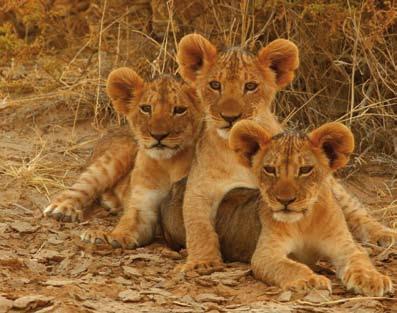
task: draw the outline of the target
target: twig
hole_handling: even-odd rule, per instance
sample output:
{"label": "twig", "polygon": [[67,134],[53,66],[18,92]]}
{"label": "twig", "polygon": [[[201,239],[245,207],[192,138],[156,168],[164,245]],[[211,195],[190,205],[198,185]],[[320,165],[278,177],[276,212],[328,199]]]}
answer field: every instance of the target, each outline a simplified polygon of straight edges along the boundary
{"label": "twig", "polygon": [[97,82],[96,99],[95,104],[94,119],[96,123],[97,121],[98,112],[99,106],[99,97],[101,85],[101,72],[102,66],[101,53],[102,37],[102,33],[107,3],[107,0],[105,0],[104,3],[100,25],[99,37],[98,42],[98,77]]}
{"label": "twig", "polygon": [[321,302],[320,303],[316,303],[308,301],[298,300],[297,303],[307,305],[319,307],[322,306],[326,306],[344,303],[347,302],[359,301],[368,300],[380,300],[397,301],[397,298],[385,297],[353,297],[351,298],[346,298],[337,300]]}

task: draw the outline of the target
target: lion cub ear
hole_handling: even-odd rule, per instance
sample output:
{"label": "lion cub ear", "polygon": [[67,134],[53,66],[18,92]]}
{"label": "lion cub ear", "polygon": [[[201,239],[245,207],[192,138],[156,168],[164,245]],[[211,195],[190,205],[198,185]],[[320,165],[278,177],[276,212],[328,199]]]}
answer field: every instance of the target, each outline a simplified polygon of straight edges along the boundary
{"label": "lion cub ear", "polygon": [[316,147],[321,149],[329,160],[329,165],[332,170],[335,170],[342,167],[346,165],[349,159],[350,154],[354,151],[354,137],[350,129],[341,123],[337,122],[330,122],[332,123],[327,123],[312,131],[309,135],[312,144]]}
{"label": "lion cub ear", "polygon": [[248,167],[252,167],[252,158],[260,149],[264,149],[271,140],[271,134],[258,124],[256,122],[247,120],[243,120],[238,122],[232,127],[229,139],[229,147],[239,156],[240,162],[244,165]]}
{"label": "lion cub ear", "polygon": [[258,58],[261,65],[265,67],[268,67],[275,72],[276,76],[276,83],[279,88],[283,88],[293,80],[295,71],[299,65],[299,51],[296,45],[290,41],[285,39],[276,39],[260,50],[258,54]]}
{"label": "lion cub ear", "polygon": [[190,34],[183,37],[180,41],[178,45],[177,61],[179,65],[180,75],[187,81],[193,82],[196,80],[198,73],[209,68],[213,64],[217,54],[216,47],[212,43],[202,36],[198,34]]}
{"label": "lion cub ear", "polygon": [[107,82],[106,89],[108,95],[111,99],[114,107],[116,111],[120,113],[127,114],[129,110],[131,104],[131,100],[140,96],[142,92],[144,85],[144,81],[136,72],[131,69],[126,67],[123,67],[118,69],[114,70],[109,74]]}
{"label": "lion cub ear", "polygon": [[193,87],[187,84],[184,84],[182,88],[182,89],[187,96],[191,103],[194,109],[201,114],[202,112],[203,114],[204,110],[202,106],[202,102],[199,100],[196,89]]}

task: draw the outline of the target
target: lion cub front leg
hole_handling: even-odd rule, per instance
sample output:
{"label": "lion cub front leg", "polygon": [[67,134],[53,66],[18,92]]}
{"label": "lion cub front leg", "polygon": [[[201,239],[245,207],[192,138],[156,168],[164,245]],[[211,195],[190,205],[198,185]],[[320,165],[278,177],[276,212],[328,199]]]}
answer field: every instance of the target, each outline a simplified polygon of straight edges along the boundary
{"label": "lion cub front leg", "polygon": [[298,292],[305,292],[311,289],[324,289],[332,291],[331,282],[327,277],[314,273],[309,267],[304,264],[297,262],[287,257],[290,252],[290,245],[285,238],[279,236],[275,236],[266,231],[262,231],[255,251],[251,260],[251,264],[254,276],[262,281],[280,286],[281,288]]}
{"label": "lion cub front leg", "polygon": [[201,274],[209,273],[218,270],[222,267],[222,259],[220,251],[218,236],[215,231],[214,224],[217,208],[223,196],[223,192],[215,185],[205,185],[192,179],[188,182],[186,190],[183,207],[183,213],[184,223],[186,230],[186,244],[188,255],[186,264],[182,267],[182,271],[196,271]]}
{"label": "lion cub front leg", "polygon": [[160,203],[166,196],[170,187],[168,182],[161,181],[155,182],[145,179],[141,183],[141,178],[145,176],[137,170],[131,174],[129,185],[132,185],[122,201],[123,207],[123,214],[115,228],[110,233],[90,230],[84,232],[81,236],[81,240],[97,244],[104,243],[108,243],[114,248],[120,248],[132,249],[147,244],[153,240],[158,222],[158,211]]}
{"label": "lion cub front leg", "polygon": [[131,192],[124,204],[124,212],[115,228],[109,233],[105,232],[88,230],[81,235],[81,240],[97,244],[104,243],[108,243],[114,248],[132,249],[149,243],[154,239],[156,227],[158,220],[158,209],[161,202],[165,197],[167,193],[159,190],[153,190],[144,188],[136,187]]}
{"label": "lion cub front leg", "polygon": [[109,233],[106,237],[107,242],[115,248],[121,247],[130,249],[150,243],[154,239],[158,218],[158,209],[161,202],[167,194],[166,191],[146,189],[144,188],[134,188],[125,205],[123,214],[119,222],[110,234]]}
{"label": "lion cub front leg", "polygon": [[329,248],[333,253],[331,260],[336,265],[337,274],[347,289],[352,290],[356,293],[358,293],[369,296],[381,296],[393,292],[393,286],[389,277],[378,272],[365,251],[361,249],[354,243],[352,237],[344,240],[338,240],[337,243],[333,242],[328,244]]}
{"label": "lion cub front leg", "polygon": [[133,165],[133,161],[134,152],[128,146],[122,151],[107,151],[102,155],[93,161],[81,175],[73,185],[56,196],[52,199],[50,204],[44,210],[44,215],[51,216],[60,221],[68,222],[77,221],[82,221],[85,208],[91,205],[94,200],[107,190],[113,187],[122,177],[128,173]]}

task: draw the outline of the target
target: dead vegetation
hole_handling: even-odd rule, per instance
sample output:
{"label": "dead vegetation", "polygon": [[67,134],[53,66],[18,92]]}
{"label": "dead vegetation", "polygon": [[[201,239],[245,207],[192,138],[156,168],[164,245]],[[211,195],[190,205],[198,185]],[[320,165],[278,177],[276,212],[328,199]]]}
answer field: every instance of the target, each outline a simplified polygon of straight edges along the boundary
{"label": "dead vegetation", "polygon": [[[334,279],[336,293],[330,299],[308,298],[284,304],[286,296],[246,275],[228,280],[232,274],[247,270],[247,266],[232,264],[228,270],[228,278],[215,276],[184,280],[169,273],[182,256],[164,257],[163,246],[156,245],[133,252],[110,251],[96,252],[78,242],[77,236],[84,227],[108,227],[115,221],[107,216],[76,226],[60,225],[53,221],[41,219],[41,210],[47,203],[49,195],[71,183],[81,170],[97,138],[110,126],[116,126],[123,122],[111,108],[104,92],[105,79],[112,68],[129,65],[148,79],[161,72],[177,72],[174,56],[176,43],[184,34],[195,31],[203,34],[220,46],[241,45],[255,51],[268,42],[279,37],[288,38],[297,43],[301,52],[301,66],[293,85],[278,94],[275,109],[290,127],[312,128],[326,121],[339,120],[351,126],[357,138],[357,148],[351,168],[345,173],[350,180],[350,188],[374,208],[374,214],[391,226],[397,226],[397,164],[396,160],[397,142],[397,6],[395,1],[312,1],[212,0],[208,1],[114,0],[6,0],[0,2],[0,152],[0,256],[0,312],[3,305],[13,305],[20,297],[37,293],[46,297],[18,300],[22,310],[29,311],[30,305],[52,306],[60,312],[86,312],[136,309],[153,312],[247,311],[292,312],[299,311],[326,312],[349,312],[360,309],[364,312],[389,312],[396,308],[394,300],[361,299],[345,293]],[[391,275],[396,284],[396,252],[394,248],[384,251],[371,246],[378,266]],[[136,267],[142,274],[137,276],[123,267]],[[137,261],[134,257],[143,253],[146,257]],[[2,295],[13,302],[2,301]]]}
{"label": "dead vegetation", "polygon": [[[175,45],[182,35],[194,31],[203,33],[220,46],[241,45],[254,50],[273,39],[280,37],[289,38],[297,43],[301,51],[301,67],[293,86],[279,95],[276,108],[285,119],[301,126],[316,125],[330,119],[337,119],[351,125],[361,140],[359,153],[374,152],[392,154],[395,148],[387,140],[396,133],[397,73],[397,37],[397,7],[394,1],[334,1],[328,5],[321,1],[226,1],[222,0],[204,1],[160,1],[156,0],[122,1],[79,1],[67,0],[13,1],[5,0],[0,10],[0,48],[2,52],[2,78],[0,84],[1,108],[24,103],[20,96],[39,95],[57,96],[61,93],[74,99],[79,96],[79,102],[92,107],[96,124],[108,110],[108,102],[103,93],[104,82],[109,71],[113,68],[124,65],[131,66],[147,76],[152,76],[159,72],[175,72],[176,68],[174,59]],[[26,66],[30,70],[28,75],[23,70]]]}

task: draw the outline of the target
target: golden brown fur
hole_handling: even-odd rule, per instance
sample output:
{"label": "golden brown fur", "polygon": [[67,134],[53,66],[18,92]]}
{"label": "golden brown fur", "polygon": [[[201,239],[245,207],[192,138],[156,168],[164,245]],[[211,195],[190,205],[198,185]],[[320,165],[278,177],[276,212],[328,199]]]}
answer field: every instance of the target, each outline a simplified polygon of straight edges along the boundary
{"label": "golden brown fur", "polygon": [[[133,248],[151,241],[158,223],[158,215],[157,210],[160,203],[167,195],[173,183],[187,176],[194,150],[194,144],[201,128],[202,111],[196,99],[195,90],[170,76],[164,76],[151,82],[145,82],[133,70],[126,68],[121,68],[112,72],[108,77],[107,90],[116,110],[125,115],[134,136],[121,135],[113,140],[109,149],[97,147],[97,152],[100,156],[90,165],[86,171],[74,186],[54,199],[44,213],[66,220],[80,220],[87,200],[100,196],[104,191],[103,200],[110,207],[123,207],[124,211],[119,223],[110,234],[98,231],[87,231],[82,234],[82,239],[93,243],[106,242],[115,247]],[[115,179],[117,184],[112,183]],[[96,187],[100,184],[101,188]]]}
{"label": "golden brown fur", "polygon": [[[177,57],[180,67],[181,76],[194,84],[206,112],[206,126],[196,148],[196,153],[188,179],[183,207],[183,214],[186,231],[186,243],[188,251],[188,260],[182,270],[205,269],[211,270],[222,265],[222,259],[219,249],[219,242],[214,226],[218,205],[226,194],[235,187],[256,188],[256,179],[239,161],[229,148],[227,143],[230,127],[237,121],[243,119],[253,119],[272,133],[276,134],[282,130],[281,126],[271,112],[271,103],[277,90],[290,82],[298,65],[298,50],[294,44],[286,40],[276,40],[260,50],[256,55],[239,48],[233,48],[220,53],[207,39],[197,34],[186,35],[180,42]],[[369,217],[366,211],[362,207],[353,210],[349,204],[350,197],[342,187],[335,183],[338,187],[333,190],[335,197],[345,200],[343,206],[346,210],[346,219],[349,224],[364,220],[370,223],[361,225],[372,238],[374,228],[379,227],[377,235],[385,238],[396,237],[396,233],[384,227]]]}
{"label": "golden brown fur", "polygon": [[[125,199],[130,185],[130,173],[134,165],[138,148],[136,139],[127,128],[118,134],[106,137],[98,143],[91,161],[87,169],[72,187],[53,199],[49,207],[45,210],[46,214],[64,221],[81,220],[85,208],[95,199],[101,196],[104,205],[114,210],[120,210],[124,204],[119,199]],[[274,78],[276,84],[283,87],[292,77],[293,73],[286,69],[296,66],[296,60],[287,56],[293,54],[294,49],[285,49],[284,56],[275,57],[272,53],[281,51],[279,45],[286,41],[277,41],[261,51],[257,60],[247,52],[239,50],[231,50],[225,53],[224,58],[218,67],[223,77],[227,80],[233,80],[239,73],[238,62],[233,58],[240,56],[244,62],[254,60],[248,72],[242,71],[241,75],[246,78],[250,75],[255,78],[261,72],[254,66],[274,62],[271,66],[272,70],[265,75]],[[349,224],[355,225],[354,233],[375,242],[395,236],[395,232],[385,228],[370,218],[358,202],[353,199],[340,187],[333,190],[336,196],[343,204]],[[157,82],[146,83],[135,73],[127,69],[121,69],[116,77],[112,92],[108,84],[108,93],[113,92],[114,104],[117,110],[124,114],[132,114],[122,102],[130,97],[137,99],[144,94],[143,90],[149,92]],[[246,259],[248,254],[244,252],[244,256],[239,255],[239,247],[245,246],[239,240],[238,234],[233,234],[226,222],[223,226],[219,226],[221,245],[226,244],[230,249],[230,253],[237,259],[242,257]],[[223,221],[228,221],[234,225],[238,225],[237,214],[241,211],[239,203],[233,204],[240,198],[232,196],[233,201],[225,200],[226,204],[217,217],[217,225],[221,225]],[[208,121],[222,125],[215,117],[220,113],[219,109],[237,109],[236,102],[233,97],[225,100],[223,104],[216,103],[210,107],[213,112],[214,119]],[[83,239],[91,241],[100,240],[111,240],[115,246],[119,246],[118,241],[100,233],[88,232],[83,235]],[[248,205],[256,206],[257,200],[256,193],[247,190],[236,193],[247,200]],[[252,113],[257,119],[257,106],[247,106],[247,111],[241,117],[250,117]],[[252,94],[248,99],[238,99],[237,103],[246,100],[258,105],[262,100]],[[193,51],[180,49],[180,62],[185,54],[185,65],[189,58],[189,53],[194,53],[194,47]],[[185,76],[194,73],[191,66],[181,65],[181,69]],[[180,207],[172,206],[166,216],[178,215]],[[226,75],[222,74],[222,62],[229,64],[228,72],[236,74]],[[264,109],[259,107],[259,111],[267,118],[271,115],[266,103]],[[216,49],[209,46],[208,54],[216,57]],[[140,140],[144,148],[148,143],[147,138],[141,135]],[[209,101],[215,98],[213,92],[207,92],[206,99]],[[248,233],[247,238],[255,238],[255,234],[260,231],[255,227],[252,235]],[[168,152],[160,152],[153,157],[167,157]],[[162,125],[164,115],[152,124]],[[219,147],[223,149],[228,153],[223,139]],[[135,86],[131,89],[123,90],[120,86]],[[142,122],[142,131],[147,133],[146,124]],[[225,134],[225,130],[220,130],[220,139]],[[186,96],[191,97],[193,91],[189,90]],[[200,46],[203,37],[197,37]],[[190,141],[192,136],[182,137]],[[255,215],[251,215],[251,220],[255,222]],[[226,230],[234,236],[225,235]],[[227,251],[224,258],[229,259]],[[157,80],[158,85],[155,89],[161,90]],[[197,55],[190,59],[192,63]],[[274,121],[274,117],[270,117],[269,121]],[[182,87],[187,92],[188,87]],[[178,229],[184,229],[182,224]],[[279,127],[275,121],[275,128]],[[180,244],[184,244],[184,237]],[[171,81],[164,78],[163,81]],[[148,93],[147,99],[151,99]],[[246,228],[250,232],[251,227]],[[252,245],[256,244],[253,239]],[[140,130],[135,129],[138,134]]]}
{"label": "golden brown fur", "polygon": [[[243,188],[238,188],[229,192],[222,201],[217,212],[215,227],[216,232],[219,238],[220,246],[223,258],[228,261],[237,261],[249,263],[256,246],[261,227],[257,211],[259,207],[260,199],[258,190],[247,189]],[[179,250],[186,246],[186,234],[183,221],[182,206],[183,198],[186,186],[186,179],[174,184],[170,193],[161,206],[160,223],[164,238],[167,244],[174,250]]]}
{"label": "golden brown fur", "polygon": [[294,44],[286,40],[276,40],[260,50],[258,54],[254,55],[242,49],[235,48],[219,53],[211,43],[200,35],[194,34],[183,37],[179,44],[178,57],[182,76],[194,84],[207,113],[206,126],[196,148],[196,154],[188,179],[183,209],[188,257],[184,270],[211,268],[221,266],[222,260],[219,249],[219,241],[213,226],[218,206],[225,194],[236,187],[256,188],[256,178],[238,162],[237,158],[228,147],[227,139],[230,128],[239,119],[255,119],[276,133],[280,131],[281,127],[271,112],[271,103],[277,90],[289,83],[298,64],[298,50]]}
{"label": "golden brown fur", "polygon": [[[224,260],[229,261],[237,261],[249,263],[254,252],[261,229],[258,212],[262,200],[257,190],[241,188],[243,189],[235,189],[226,194],[219,206],[216,218],[215,228],[219,239],[221,252]],[[186,179],[185,179],[173,185],[171,192],[161,205],[161,212],[160,221],[166,243],[173,249],[178,250],[186,246],[186,236],[182,213],[183,198],[186,185]],[[369,216],[365,208],[358,200],[347,194],[343,202],[349,204],[342,209],[346,218],[346,211],[352,208],[357,211],[349,213],[354,218],[350,218],[348,226],[355,239],[362,241],[367,241],[373,244],[379,244],[383,246],[388,246],[394,239],[396,235],[395,231],[388,228],[376,221],[373,217]],[[338,205],[341,206],[341,200],[335,197]],[[338,182],[338,187],[332,185],[332,189],[338,188],[342,188]],[[369,233],[373,235],[370,238]]]}
{"label": "golden brown fur", "polygon": [[[44,212],[47,216],[52,216],[58,220],[66,222],[75,221],[82,221],[85,208],[89,207],[93,201],[102,195],[106,197],[107,191],[115,187],[124,176],[133,168],[137,151],[137,145],[135,140],[129,129],[124,128],[111,133],[100,140],[94,149],[92,156],[85,170],[73,185],[53,198],[51,202]],[[110,209],[116,209],[113,205]]]}
{"label": "golden brown fur", "polygon": [[242,163],[250,169],[257,179],[263,202],[259,212],[262,228],[258,243],[251,262],[255,277],[274,284],[286,289],[305,290],[312,288],[327,289],[331,290],[331,283],[326,277],[316,274],[305,264],[312,265],[321,257],[327,257],[336,268],[337,274],[347,288],[369,296],[382,296],[393,291],[391,279],[379,273],[372,264],[367,254],[354,241],[347,227],[343,213],[332,195],[330,178],[334,171],[345,165],[354,147],[354,139],[351,131],[342,124],[334,122],[323,125],[309,134],[284,133],[274,136],[268,131],[253,121],[241,121],[234,126],[229,139],[230,147],[235,151]]}

